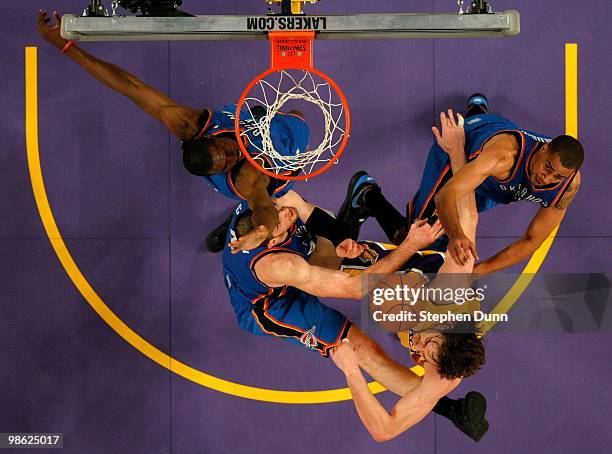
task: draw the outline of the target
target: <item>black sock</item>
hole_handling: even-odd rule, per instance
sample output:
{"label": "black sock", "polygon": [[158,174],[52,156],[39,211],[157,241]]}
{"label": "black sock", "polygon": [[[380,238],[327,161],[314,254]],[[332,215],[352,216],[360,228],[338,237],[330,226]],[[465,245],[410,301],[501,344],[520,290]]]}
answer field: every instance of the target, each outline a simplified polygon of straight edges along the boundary
{"label": "black sock", "polygon": [[407,221],[391,203],[387,201],[379,188],[375,187],[367,191],[364,195],[365,208],[377,221],[391,242],[394,242],[395,236],[397,231],[404,227]]}
{"label": "black sock", "polygon": [[307,220],[306,225],[307,230],[311,233],[329,239],[336,247],[345,239],[350,237],[349,232],[351,228],[343,222],[339,221],[317,206]]}
{"label": "black sock", "polygon": [[452,406],[455,401],[447,396],[443,396],[437,403],[434,407],[432,411],[435,413],[447,418],[450,419],[450,411]]}
{"label": "black sock", "polygon": [[467,118],[478,115],[483,115],[487,114],[487,112],[486,108],[482,105],[469,105],[465,112],[464,113],[464,118]]}

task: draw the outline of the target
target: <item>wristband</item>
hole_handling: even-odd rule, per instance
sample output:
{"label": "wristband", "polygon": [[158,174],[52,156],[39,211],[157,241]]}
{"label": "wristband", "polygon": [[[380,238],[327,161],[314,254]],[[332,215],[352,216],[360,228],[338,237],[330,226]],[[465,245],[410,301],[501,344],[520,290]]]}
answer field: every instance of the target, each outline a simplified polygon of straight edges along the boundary
{"label": "wristband", "polygon": [[76,41],[74,40],[68,40],[65,44],[61,51],[62,54],[65,54],[71,46],[76,44]]}

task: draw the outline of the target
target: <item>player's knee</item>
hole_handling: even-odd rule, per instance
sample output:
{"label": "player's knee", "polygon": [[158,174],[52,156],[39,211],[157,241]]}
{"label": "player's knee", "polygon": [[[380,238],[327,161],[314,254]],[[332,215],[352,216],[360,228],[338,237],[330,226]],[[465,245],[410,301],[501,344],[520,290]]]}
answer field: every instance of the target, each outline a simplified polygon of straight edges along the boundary
{"label": "player's knee", "polygon": [[189,141],[183,143],[182,147],[183,153],[183,163],[186,169],[192,174],[200,176],[210,175],[213,168],[213,159],[209,144],[205,141]]}

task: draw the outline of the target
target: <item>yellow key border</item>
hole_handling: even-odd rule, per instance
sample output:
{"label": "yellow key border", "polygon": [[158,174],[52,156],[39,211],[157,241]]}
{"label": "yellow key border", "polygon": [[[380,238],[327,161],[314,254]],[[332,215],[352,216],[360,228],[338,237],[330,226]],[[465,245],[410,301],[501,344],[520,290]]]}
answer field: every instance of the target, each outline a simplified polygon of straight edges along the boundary
{"label": "yellow key border", "polygon": [[[286,391],[254,387],[222,379],[196,369],[168,355],[147,341],[128,326],[108,307],[91,286],[74,261],[63,239],[55,221],[47,196],[41,168],[38,138],[38,89],[37,47],[25,47],[26,108],[26,141],[28,165],[33,191],[39,214],[48,238],[61,264],[75,286],[91,307],[109,326],[129,344],[153,361],[170,371],[201,386],[238,397],[267,402],[290,404],[318,404],[348,400],[352,398],[349,388],[345,388],[315,391]],[[504,313],[508,312],[531,282],[544,260],[555,238],[558,228],[555,228],[549,237],[533,255],[515,283],[491,313]],[[577,44],[568,42],[565,46],[566,72],[566,134],[578,137],[577,100]],[[375,394],[386,390],[378,382],[369,382],[369,388]],[[410,369],[419,375],[423,374],[422,367],[416,366]],[[490,330],[495,323],[488,323],[483,326],[484,332]]]}

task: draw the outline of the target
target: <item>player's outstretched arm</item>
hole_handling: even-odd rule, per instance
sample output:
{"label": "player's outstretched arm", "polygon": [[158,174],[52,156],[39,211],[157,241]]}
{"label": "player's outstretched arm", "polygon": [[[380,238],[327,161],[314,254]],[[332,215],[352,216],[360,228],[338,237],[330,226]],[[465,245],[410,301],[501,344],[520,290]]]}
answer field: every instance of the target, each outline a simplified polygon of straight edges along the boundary
{"label": "player's outstretched arm", "polygon": [[545,208],[540,208],[529,225],[527,230],[521,238],[490,258],[475,265],[474,269],[474,273],[483,275],[499,271],[512,266],[530,257],[541,245],[544,241],[561,222],[565,216],[566,210],[576,194],[580,185],[580,175],[578,174],[570,184],[566,192],[554,206]]}
{"label": "player's outstretched arm", "polygon": [[[451,254],[447,254],[444,263],[440,268],[435,278],[430,284],[430,288],[435,288],[448,289],[469,288],[471,284],[471,275],[473,271],[475,258],[461,249],[459,253],[464,263],[457,262]],[[476,240],[476,230],[478,222],[478,214],[476,205],[474,192],[473,191],[459,198],[457,205],[460,225],[467,238],[475,244]],[[451,310],[455,311],[464,309],[464,307],[453,305]],[[436,309],[434,307],[426,309],[431,311]],[[431,305],[429,301],[422,304]],[[451,246],[449,243],[449,250]]]}
{"label": "player's outstretched arm", "polygon": [[[132,74],[115,65],[92,56],[76,45],[72,45],[66,50],[65,54],[103,84],[127,97],[151,116],[162,123],[176,136],[183,140],[189,140],[196,134],[198,127],[198,121],[202,111],[179,105],[166,95],[145,83]],[[45,11],[40,10],[38,14],[38,27],[41,35],[45,40],[61,51],[68,41],[61,37],[60,32],[61,19],[59,13],[53,12],[53,19],[50,19]]]}
{"label": "player's outstretched arm", "polygon": [[265,256],[256,263],[255,271],[260,281],[271,287],[293,286],[318,297],[334,297],[356,299],[360,299],[366,289],[362,288],[361,281],[363,274],[388,274],[396,271],[415,253],[435,241],[442,233],[439,223],[431,226],[423,221],[413,225],[406,239],[388,255],[371,266],[360,275],[351,276],[343,272],[309,264],[305,259],[298,255],[290,253],[278,253]]}
{"label": "player's outstretched arm", "polygon": [[513,166],[513,143],[503,138],[499,138],[492,143],[486,146],[480,155],[474,160],[461,167],[436,195],[435,199],[437,212],[444,228],[449,237],[449,252],[455,261],[460,265],[464,265],[467,257],[477,258],[477,250],[474,242],[468,238],[461,226],[457,204],[460,198],[471,193],[488,177],[502,174]]}
{"label": "player's outstretched arm", "polygon": [[436,404],[438,400],[457,386],[459,380],[451,381],[441,379],[437,377],[427,378],[428,373],[421,382],[403,397],[399,401],[390,413],[385,409],[371,392],[359,367],[357,356],[348,343],[343,343],[331,351],[332,360],[343,371],[352,394],[354,403],[361,421],[370,433],[375,441],[381,442],[389,440],[412,427],[426,417]]}
{"label": "player's outstretched arm", "polygon": [[356,299],[361,299],[361,283],[359,278],[353,277],[340,271],[311,265],[301,256],[291,253],[276,253],[265,256],[256,263],[255,272],[259,280],[271,287],[291,286],[313,295],[321,297],[332,297]]}

